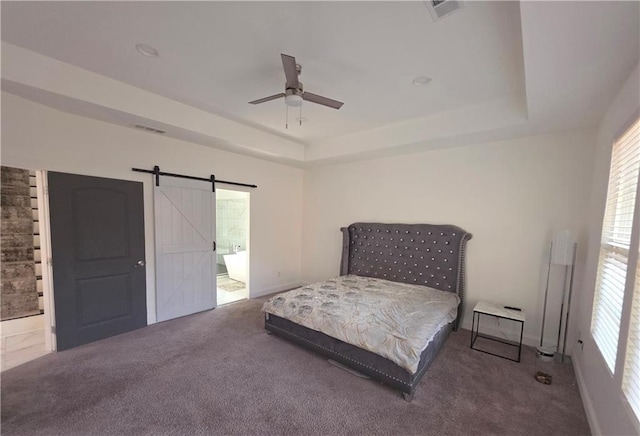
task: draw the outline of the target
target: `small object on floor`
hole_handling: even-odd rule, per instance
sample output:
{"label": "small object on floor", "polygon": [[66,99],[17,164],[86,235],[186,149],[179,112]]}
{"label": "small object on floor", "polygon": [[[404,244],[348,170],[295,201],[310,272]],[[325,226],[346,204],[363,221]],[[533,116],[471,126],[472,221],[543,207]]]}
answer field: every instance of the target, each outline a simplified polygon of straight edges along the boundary
{"label": "small object on floor", "polygon": [[552,382],[552,376],[548,374],[544,373],[540,371],[537,371],[534,377],[537,381],[543,384],[550,385]]}
{"label": "small object on floor", "polygon": [[227,279],[223,282],[222,280],[217,286],[219,288],[228,292],[233,292],[246,289],[246,285],[244,282],[236,281],[232,279]]}
{"label": "small object on floor", "polygon": [[555,352],[554,350],[548,347],[537,347],[536,352],[536,357],[542,361],[545,362],[552,362],[554,358]]}

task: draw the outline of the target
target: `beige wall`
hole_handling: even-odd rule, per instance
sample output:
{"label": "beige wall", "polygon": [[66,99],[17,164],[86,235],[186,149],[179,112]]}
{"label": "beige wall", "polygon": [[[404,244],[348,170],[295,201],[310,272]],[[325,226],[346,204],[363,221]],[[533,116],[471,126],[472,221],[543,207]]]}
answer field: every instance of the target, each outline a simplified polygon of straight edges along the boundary
{"label": "beige wall", "polygon": [[[627,405],[620,387],[619,374],[612,377],[596,345],[590,332],[591,317],[601,233],[605,204],[612,144],[616,136],[620,134],[623,127],[631,118],[640,116],[640,82],[639,65],[628,79],[602,119],[597,134],[597,146],[593,170],[593,183],[591,191],[590,208],[587,217],[589,225],[588,230],[588,254],[583,284],[578,290],[578,328],[585,345],[581,351],[578,346],[573,356],[580,383],[586,411],[595,434],[615,435],[640,434],[640,428]],[[629,326],[623,325],[621,329],[625,332]]]}
{"label": "beige wall", "polygon": [[464,326],[470,328],[472,307],[479,299],[520,307],[526,311],[525,336],[528,343],[536,344],[539,338],[548,245],[553,231],[561,229],[570,229],[580,235],[579,264],[584,262],[586,227],[583,217],[588,205],[595,134],[594,130],[582,130],[471,146],[309,169],[305,173],[303,244],[303,277],[305,281],[321,280],[338,274],[341,242],[340,227],[358,221],[425,223],[448,223],[458,225],[474,235],[468,246],[468,303]]}
{"label": "beige wall", "polygon": [[2,97],[2,164],[31,169],[41,169],[129,180],[143,181],[144,185],[147,273],[148,318],[151,323],[155,321],[155,280],[152,175],[131,172],[131,167],[150,168],[157,164],[164,171],[207,177],[213,173],[219,179],[258,184],[258,188],[251,191],[250,282],[252,296],[262,295],[299,284],[301,265],[300,252],[301,246],[302,170],[287,166],[172,139],[61,112],[3,92]]}

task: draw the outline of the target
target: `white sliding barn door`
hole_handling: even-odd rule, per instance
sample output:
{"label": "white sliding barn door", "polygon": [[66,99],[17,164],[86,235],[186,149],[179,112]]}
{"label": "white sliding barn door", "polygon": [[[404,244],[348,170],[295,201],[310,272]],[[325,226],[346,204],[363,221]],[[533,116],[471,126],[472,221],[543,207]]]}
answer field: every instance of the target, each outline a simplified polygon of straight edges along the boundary
{"label": "white sliding barn door", "polygon": [[216,290],[215,219],[216,202],[211,182],[200,181],[160,176],[160,186],[154,186],[155,231],[156,243],[156,281],[157,321],[163,321],[214,308],[216,304]]}

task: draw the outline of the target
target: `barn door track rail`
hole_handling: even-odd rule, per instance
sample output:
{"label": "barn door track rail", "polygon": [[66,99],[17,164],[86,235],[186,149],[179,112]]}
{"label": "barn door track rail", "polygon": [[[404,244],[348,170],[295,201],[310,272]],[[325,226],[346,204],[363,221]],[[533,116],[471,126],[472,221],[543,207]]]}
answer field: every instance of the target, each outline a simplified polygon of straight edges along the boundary
{"label": "barn door track rail", "polygon": [[132,168],[132,171],[145,173],[154,174],[155,178],[155,182],[156,186],[159,186],[160,176],[167,176],[187,179],[204,181],[212,183],[212,189],[215,193],[215,184],[218,183],[230,185],[246,187],[253,188],[257,188],[257,185],[253,184],[248,184],[217,179],[215,177],[213,174],[208,178],[199,177],[187,175],[172,173],[165,172],[161,172],[159,166],[154,166],[153,170],[142,169],[138,168]]}

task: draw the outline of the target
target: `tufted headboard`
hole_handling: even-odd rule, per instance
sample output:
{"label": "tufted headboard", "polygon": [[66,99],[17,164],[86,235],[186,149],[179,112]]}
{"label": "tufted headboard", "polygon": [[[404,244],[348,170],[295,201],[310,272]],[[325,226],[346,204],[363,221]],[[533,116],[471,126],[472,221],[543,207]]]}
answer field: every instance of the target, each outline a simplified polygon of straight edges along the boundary
{"label": "tufted headboard", "polygon": [[466,243],[473,235],[458,227],[450,225],[412,224],[356,223],[341,229],[343,236],[342,257],[340,271],[341,275],[351,274],[431,287],[445,291],[456,292],[461,300],[455,327],[460,325],[464,313],[465,297],[465,257]]}

